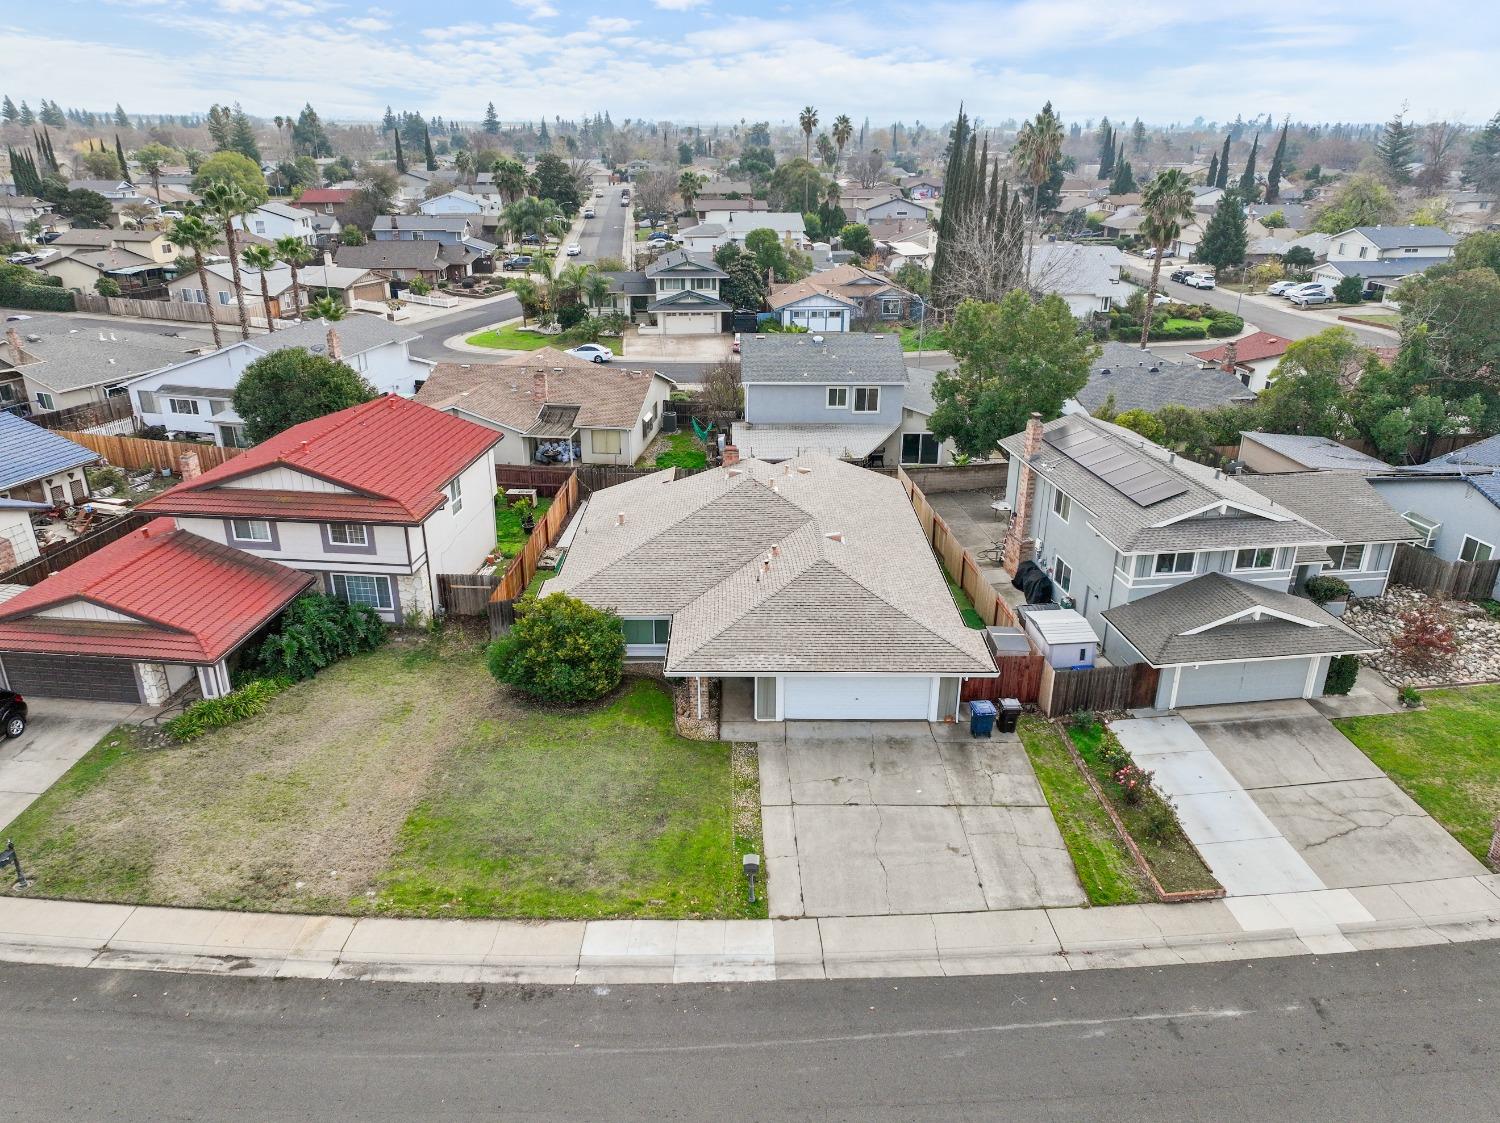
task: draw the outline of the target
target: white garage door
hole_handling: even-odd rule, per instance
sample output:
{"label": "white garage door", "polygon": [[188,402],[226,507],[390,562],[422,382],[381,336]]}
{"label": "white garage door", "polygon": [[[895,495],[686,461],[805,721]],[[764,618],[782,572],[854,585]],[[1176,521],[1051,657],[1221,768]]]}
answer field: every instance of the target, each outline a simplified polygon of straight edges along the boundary
{"label": "white garage door", "polygon": [[932,677],[867,677],[803,676],[788,675],[784,679],[784,716],[787,720],[843,718],[857,720],[928,720]]}
{"label": "white garage door", "polygon": [[666,315],[664,329],[666,334],[711,334],[718,331],[719,314],[715,312],[696,312],[694,313],[677,313]]}
{"label": "white garage door", "polygon": [[1183,677],[1177,692],[1176,703],[1177,707],[1260,701],[1302,697],[1309,666],[1308,658],[1218,665],[1181,669]]}

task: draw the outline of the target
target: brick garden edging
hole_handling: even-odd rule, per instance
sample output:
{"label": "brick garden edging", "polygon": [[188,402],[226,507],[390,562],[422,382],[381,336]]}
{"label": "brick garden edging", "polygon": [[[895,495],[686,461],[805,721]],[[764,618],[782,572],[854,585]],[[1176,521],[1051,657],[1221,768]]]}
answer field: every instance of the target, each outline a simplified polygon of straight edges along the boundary
{"label": "brick garden edging", "polygon": [[[1141,851],[1094,775],[1082,758],[1064,729],[1059,728],[1058,732],[1069,755],[1104,808],[1119,836],[1161,903],[1180,903],[1218,899],[1226,896],[1226,890],[1221,886],[1211,889],[1168,892],[1158,881]],[[1184,839],[1202,861],[1201,854],[1184,832]]]}

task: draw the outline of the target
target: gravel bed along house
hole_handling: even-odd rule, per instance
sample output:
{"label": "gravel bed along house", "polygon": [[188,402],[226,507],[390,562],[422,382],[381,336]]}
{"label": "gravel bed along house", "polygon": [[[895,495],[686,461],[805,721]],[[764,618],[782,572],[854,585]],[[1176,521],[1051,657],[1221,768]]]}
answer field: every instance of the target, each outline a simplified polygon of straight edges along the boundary
{"label": "gravel bed along house", "polygon": [[[1382,597],[1354,599],[1342,619],[1344,623],[1381,648],[1381,652],[1363,659],[1396,685],[1428,686],[1485,681],[1500,681],[1500,618],[1493,617],[1478,603],[1434,597],[1417,589],[1392,585]],[[1400,656],[1391,642],[1402,627],[1401,614],[1425,605],[1435,605],[1453,630],[1458,649],[1453,654],[1440,654],[1427,664],[1415,664]]]}

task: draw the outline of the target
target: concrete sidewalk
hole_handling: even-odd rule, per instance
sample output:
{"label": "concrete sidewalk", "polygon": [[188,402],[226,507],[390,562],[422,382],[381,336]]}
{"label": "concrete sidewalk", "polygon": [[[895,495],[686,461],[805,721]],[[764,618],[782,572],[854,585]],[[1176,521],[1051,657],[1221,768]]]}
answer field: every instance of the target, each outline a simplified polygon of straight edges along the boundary
{"label": "concrete sidewalk", "polygon": [[1486,875],[1397,885],[1256,896],[1186,904],[754,921],[656,921],[628,920],[535,922],[362,918],[242,913],[0,897],[0,960],[72,966],[202,972],[262,976],[436,982],[501,982],[572,985],[997,974],[1224,961],[1500,938],[1500,876]]}

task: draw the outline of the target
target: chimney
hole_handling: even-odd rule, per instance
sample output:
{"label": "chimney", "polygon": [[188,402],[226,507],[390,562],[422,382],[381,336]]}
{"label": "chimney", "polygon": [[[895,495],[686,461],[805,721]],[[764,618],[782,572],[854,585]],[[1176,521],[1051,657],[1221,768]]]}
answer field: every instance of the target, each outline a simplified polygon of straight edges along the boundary
{"label": "chimney", "polygon": [[538,404],[544,404],[547,400],[547,378],[545,370],[537,370],[533,376],[532,396]]}
{"label": "chimney", "polygon": [[333,262],[332,254],[329,251],[325,250],[322,255],[322,263],[325,268],[332,266]]}
{"label": "chimney", "polygon": [[13,326],[6,330],[5,337],[11,349],[11,362],[16,365],[21,365],[23,358],[23,351],[19,334]]}
{"label": "chimney", "polygon": [[1028,420],[1021,457],[1015,466],[1019,472],[1014,510],[1002,546],[1002,563],[1013,576],[1024,561],[1030,560],[1032,549],[1029,527],[1032,495],[1035,487],[1035,472],[1030,463],[1041,451],[1043,439],[1043,427],[1040,413],[1033,412]]}
{"label": "chimney", "polygon": [[178,467],[180,478],[184,481],[189,481],[198,477],[202,474],[199,455],[196,451],[188,451],[181,454],[178,458]]}
{"label": "chimney", "polygon": [[1224,352],[1223,369],[1230,373],[1236,373],[1237,357],[1237,346],[1236,342],[1231,340],[1225,344]]}
{"label": "chimney", "polygon": [[341,340],[335,328],[330,326],[326,334],[327,350],[330,358],[335,361],[342,361],[342,349]]}
{"label": "chimney", "polygon": [[723,463],[725,467],[738,463],[740,458],[737,447],[733,445],[726,445],[723,451]]}

